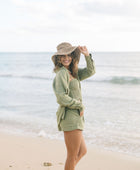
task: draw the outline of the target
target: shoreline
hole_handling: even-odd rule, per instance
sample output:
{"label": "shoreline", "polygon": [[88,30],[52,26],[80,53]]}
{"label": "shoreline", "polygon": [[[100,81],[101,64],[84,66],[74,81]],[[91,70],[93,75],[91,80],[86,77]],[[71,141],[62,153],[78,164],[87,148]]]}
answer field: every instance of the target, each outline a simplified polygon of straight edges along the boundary
{"label": "shoreline", "polygon": [[[0,132],[0,165],[0,169],[4,170],[8,170],[12,169],[17,170],[42,170],[46,169],[53,170],[60,170],[64,169],[64,167],[66,156],[66,150],[64,141],[57,140],[53,139],[48,139],[41,137],[33,137],[13,134],[9,134],[4,132]],[[120,153],[116,152],[114,152],[96,148],[91,145],[88,145],[87,148],[88,148],[88,152],[87,153],[76,166],[76,170],[84,170],[86,169],[91,170],[95,169],[96,170],[138,170],[140,169],[140,158],[135,157]],[[45,166],[43,165],[47,165],[47,163],[51,163],[50,166]]]}

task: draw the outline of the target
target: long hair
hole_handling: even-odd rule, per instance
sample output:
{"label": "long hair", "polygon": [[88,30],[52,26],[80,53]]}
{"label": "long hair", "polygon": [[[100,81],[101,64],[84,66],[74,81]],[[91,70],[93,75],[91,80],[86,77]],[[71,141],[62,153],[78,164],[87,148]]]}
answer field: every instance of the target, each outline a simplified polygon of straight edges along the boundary
{"label": "long hair", "polygon": [[[81,55],[78,55],[76,50],[74,51],[70,54],[68,55],[71,55],[72,59],[71,64],[69,66],[69,70],[74,78],[77,78],[78,69],[79,57]],[[61,56],[63,55],[57,55],[55,56],[53,61],[55,66],[53,70],[55,73],[63,66],[61,62],[60,63],[61,60]]]}

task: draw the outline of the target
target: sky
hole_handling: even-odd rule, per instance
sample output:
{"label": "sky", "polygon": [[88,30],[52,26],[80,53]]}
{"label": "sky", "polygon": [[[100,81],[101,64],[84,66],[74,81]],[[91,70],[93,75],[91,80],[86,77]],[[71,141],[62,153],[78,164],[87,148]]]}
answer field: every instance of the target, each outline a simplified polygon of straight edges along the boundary
{"label": "sky", "polygon": [[56,52],[56,46],[62,42],[68,42],[75,46],[77,45],[86,46],[89,51],[131,51],[140,51],[140,0],[0,0],[0,52]]}

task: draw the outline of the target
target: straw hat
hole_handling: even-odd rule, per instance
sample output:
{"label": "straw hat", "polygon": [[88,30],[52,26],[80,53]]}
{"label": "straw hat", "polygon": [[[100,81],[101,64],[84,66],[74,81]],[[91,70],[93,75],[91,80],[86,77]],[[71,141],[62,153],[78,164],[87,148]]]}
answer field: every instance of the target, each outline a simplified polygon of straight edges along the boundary
{"label": "straw hat", "polygon": [[52,57],[52,61],[55,63],[56,56],[59,55],[67,55],[73,52],[74,50],[75,52],[75,56],[77,59],[79,63],[80,56],[80,52],[81,53],[78,47],[79,46],[72,46],[70,43],[66,42],[62,42],[64,43],[60,43],[57,47],[57,51]]}

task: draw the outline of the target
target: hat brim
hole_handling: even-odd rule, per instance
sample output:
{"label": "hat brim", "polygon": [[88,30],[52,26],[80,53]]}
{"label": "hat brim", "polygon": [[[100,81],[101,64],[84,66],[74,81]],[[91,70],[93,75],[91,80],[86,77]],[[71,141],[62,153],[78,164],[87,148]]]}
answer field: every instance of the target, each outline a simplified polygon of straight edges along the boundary
{"label": "hat brim", "polygon": [[62,51],[57,52],[52,56],[52,60],[54,63],[54,57],[56,57],[58,55],[67,55],[71,53],[76,50],[77,52],[78,54],[79,52],[79,56],[78,59],[80,56],[80,51],[78,47],[79,46],[72,46],[74,47],[70,47],[66,49],[65,48],[65,52],[64,50]]}

